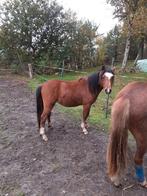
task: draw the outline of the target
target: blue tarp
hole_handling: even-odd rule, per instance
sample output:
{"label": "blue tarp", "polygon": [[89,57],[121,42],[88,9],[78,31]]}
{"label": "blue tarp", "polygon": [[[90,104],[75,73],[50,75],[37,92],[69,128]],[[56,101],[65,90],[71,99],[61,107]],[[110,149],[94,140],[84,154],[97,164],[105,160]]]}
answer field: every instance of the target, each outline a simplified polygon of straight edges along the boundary
{"label": "blue tarp", "polygon": [[141,71],[146,72],[147,72],[147,59],[141,59],[143,60],[138,60],[137,62],[137,66]]}

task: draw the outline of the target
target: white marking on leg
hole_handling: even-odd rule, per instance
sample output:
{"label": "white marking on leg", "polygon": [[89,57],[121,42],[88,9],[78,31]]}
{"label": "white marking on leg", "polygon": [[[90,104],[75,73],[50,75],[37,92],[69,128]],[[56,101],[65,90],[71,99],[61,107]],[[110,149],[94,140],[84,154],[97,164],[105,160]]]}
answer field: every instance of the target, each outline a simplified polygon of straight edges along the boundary
{"label": "white marking on leg", "polygon": [[82,129],[86,127],[85,126],[83,122],[82,121],[81,126]]}
{"label": "white marking on leg", "polygon": [[40,135],[44,135],[45,134],[45,130],[44,127],[41,127],[40,130]]}
{"label": "white marking on leg", "polygon": [[81,123],[81,127],[83,131],[83,132],[85,135],[89,133],[88,132],[86,128],[85,127],[85,123],[83,122]]}
{"label": "white marking on leg", "polygon": [[48,139],[45,133],[45,131],[44,127],[41,127],[40,130],[40,135],[41,135],[43,140],[46,141],[48,141]]}

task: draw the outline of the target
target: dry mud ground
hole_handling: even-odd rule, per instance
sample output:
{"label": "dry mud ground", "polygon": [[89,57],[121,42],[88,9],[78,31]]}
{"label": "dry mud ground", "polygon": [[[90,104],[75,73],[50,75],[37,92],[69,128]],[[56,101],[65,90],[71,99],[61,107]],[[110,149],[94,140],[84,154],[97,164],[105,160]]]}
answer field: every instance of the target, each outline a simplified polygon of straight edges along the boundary
{"label": "dry mud ground", "polygon": [[[37,131],[35,93],[32,93],[27,87],[26,82],[10,77],[1,77],[0,80],[0,196],[109,196],[143,196],[147,195],[147,190],[135,184],[133,167],[130,167],[127,172],[123,181],[123,186],[119,188],[114,187],[110,182],[106,174],[106,161],[105,163],[106,148],[108,136],[100,130],[94,127],[89,128],[89,134],[85,136],[81,131],[79,127],[80,123],[80,119],[77,121],[66,115],[54,109],[52,119],[53,127],[55,127],[48,132],[49,139],[48,143],[44,143],[41,139]],[[146,172],[147,174],[147,156],[145,159]],[[132,164],[131,157],[129,163]]]}

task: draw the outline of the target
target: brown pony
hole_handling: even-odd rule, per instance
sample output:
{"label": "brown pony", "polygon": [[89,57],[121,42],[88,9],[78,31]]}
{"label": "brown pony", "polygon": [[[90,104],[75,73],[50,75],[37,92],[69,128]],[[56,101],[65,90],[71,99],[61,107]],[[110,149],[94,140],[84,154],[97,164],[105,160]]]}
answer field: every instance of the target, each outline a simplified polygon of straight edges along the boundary
{"label": "brown pony", "polygon": [[105,66],[103,66],[101,70],[97,73],[95,73],[88,77],[84,77],[73,81],[51,80],[48,81],[43,84],[39,87],[38,87],[36,91],[37,107],[37,112],[38,122],[40,133],[41,137],[42,135],[43,140],[47,141],[48,139],[46,135],[45,134],[45,129],[44,131],[45,123],[45,122],[48,117],[48,122],[50,127],[50,121],[51,111],[53,108],[56,102],[57,102],[62,105],[68,107],[72,107],[76,106],[83,105],[83,119],[81,124],[81,128],[83,129],[84,134],[88,134],[86,127],[86,120],[89,114],[90,110],[92,104],[96,101],[97,97],[103,88],[105,90],[106,94],[110,94],[111,92],[114,76],[114,70],[109,68],[105,68]]}
{"label": "brown pony", "polygon": [[120,184],[120,178],[126,166],[126,155],[127,147],[128,129],[132,133],[136,141],[137,148],[134,159],[135,165],[136,177],[139,183],[147,189],[147,183],[144,176],[143,162],[143,158],[145,153],[147,149],[147,82],[133,82],[124,87],[118,94],[112,106],[111,121],[111,125],[109,143],[107,149],[107,158],[108,174],[112,182],[117,186]]}

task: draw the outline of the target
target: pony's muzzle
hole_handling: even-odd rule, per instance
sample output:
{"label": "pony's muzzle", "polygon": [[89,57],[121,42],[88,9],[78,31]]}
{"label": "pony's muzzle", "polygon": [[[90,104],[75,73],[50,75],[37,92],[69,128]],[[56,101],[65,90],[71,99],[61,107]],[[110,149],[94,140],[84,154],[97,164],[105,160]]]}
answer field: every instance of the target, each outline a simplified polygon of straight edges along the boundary
{"label": "pony's muzzle", "polygon": [[105,93],[108,94],[110,94],[112,90],[110,88],[106,88],[108,89],[105,89]]}

